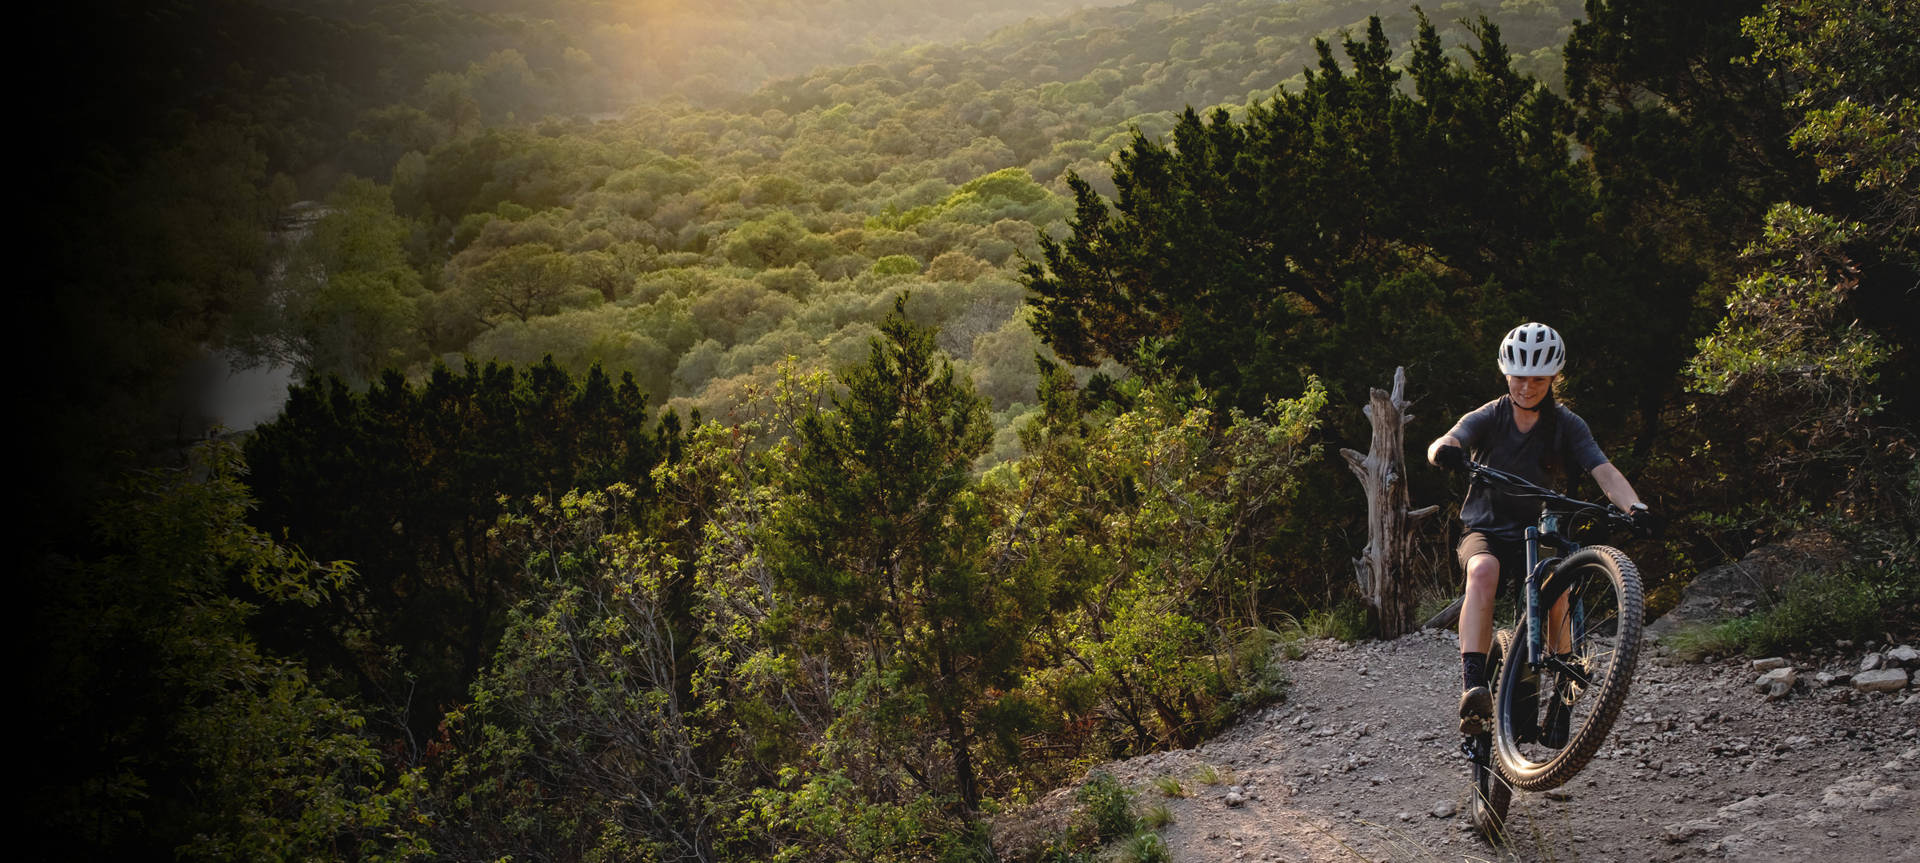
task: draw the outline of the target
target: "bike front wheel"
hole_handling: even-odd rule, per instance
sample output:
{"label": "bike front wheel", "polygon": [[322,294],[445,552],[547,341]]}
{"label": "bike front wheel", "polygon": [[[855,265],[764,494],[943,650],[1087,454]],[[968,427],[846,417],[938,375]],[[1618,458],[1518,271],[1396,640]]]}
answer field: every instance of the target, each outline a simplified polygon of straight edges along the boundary
{"label": "bike front wheel", "polygon": [[[1518,622],[1496,691],[1494,748],[1501,772],[1517,788],[1537,792],[1559,787],[1580,771],[1595,755],[1623,706],[1639,650],[1643,612],[1642,590],[1636,566],[1623,552],[1604,545],[1580,550],[1560,564],[1541,584],[1542,619],[1546,621],[1546,657],[1537,669],[1530,669],[1525,657],[1529,637],[1526,619]],[[1538,671],[1534,686],[1522,685],[1529,670]],[[1537,698],[1520,697],[1527,692],[1537,692]]]}

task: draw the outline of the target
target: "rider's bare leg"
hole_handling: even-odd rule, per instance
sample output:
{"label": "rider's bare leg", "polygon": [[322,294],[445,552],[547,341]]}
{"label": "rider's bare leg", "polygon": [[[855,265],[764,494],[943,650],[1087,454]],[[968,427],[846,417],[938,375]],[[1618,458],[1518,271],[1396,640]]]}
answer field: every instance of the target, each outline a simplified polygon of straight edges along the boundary
{"label": "rider's bare leg", "polygon": [[1467,563],[1467,584],[1459,618],[1460,646],[1462,661],[1463,690],[1459,709],[1461,718],[1460,731],[1463,736],[1471,737],[1486,733],[1488,720],[1492,711],[1490,692],[1485,680],[1487,654],[1490,648],[1493,605],[1499,574],[1498,559],[1489,554],[1475,554]]}
{"label": "rider's bare leg", "polygon": [[1460,648],[1462,653],[1488,653],[1491,643],[1493,609],[1500,575],[1498,558],[1491,554],[1482,553],[1473,555],[1467,565],[1466,587],[1459,618]]}

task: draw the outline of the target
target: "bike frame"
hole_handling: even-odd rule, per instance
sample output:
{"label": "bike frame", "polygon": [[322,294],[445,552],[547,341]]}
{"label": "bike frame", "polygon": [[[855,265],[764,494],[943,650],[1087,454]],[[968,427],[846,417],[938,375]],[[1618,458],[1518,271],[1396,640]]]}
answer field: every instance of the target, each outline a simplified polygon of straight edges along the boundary
{"label": "bike frame", "polygon": [[[1537,671],[1549,668],[1571,675],[1583,685],[1591,683],[1582,672],[1547,651],[1547,610],[1542,600],[1543,585],[1556,572],[1560,563],[1581,549],[1581,545],[1560,534],[1561,513],[1545,511],[1537,525],[1526,528],[1525,552],[1528,573],[1524,586],[1525,610],[1528,636],[1525,659],[1531,669]],[[1570,634],[1579,632],[1584,621],[1584,610],[1578,597],[1570,597],[1567,626]],[[1540,553],[1544,544],[1551,544],[1559,554],[1543,560]]]}
{"label": "bike frame", "polygon": [[[1592,684],[1585,672],[1550,653],[1547,647],[1547,608],[1543,596],[1560,564],[1584,547],[1563,534],[1563,526],[1576,516],[1587,513],[1613,518],[1621,517],[1613,508],[1574,499],[1534,484],[1514,475],[1481,465],[1473,465],[1472,480],[1507,486],[1504,493],[1544,500],[1542,513],[1536,524],[1526,527],[1524,546],[1526,573],[1523,590],[1523,614],[1527,624],[1525,660],[1532,671],[1553,670],[1570,676],[1583,686]],[[1579,633],[1584,622],[1584,611],[1577,597],[1571,597],[1568,610],[1568,632]],[[1542,549],[1550,546],[1555,555],[1543,558]]]}

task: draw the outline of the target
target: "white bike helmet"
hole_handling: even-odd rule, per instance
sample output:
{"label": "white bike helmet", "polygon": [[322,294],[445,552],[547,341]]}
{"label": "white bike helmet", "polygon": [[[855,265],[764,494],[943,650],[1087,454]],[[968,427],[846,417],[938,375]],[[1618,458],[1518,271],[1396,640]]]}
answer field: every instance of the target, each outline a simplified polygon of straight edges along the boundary
{"label": "white bike helmet", "polygon": [[1499,353],[1499,366],[1503,374],[1522,377],[1531,376],[1550,376],[1558,373],[1565,365],[1565,347],[1560,335],[1550,327],[1536,322],[1529,322],[1513,329],[1502,340]]}

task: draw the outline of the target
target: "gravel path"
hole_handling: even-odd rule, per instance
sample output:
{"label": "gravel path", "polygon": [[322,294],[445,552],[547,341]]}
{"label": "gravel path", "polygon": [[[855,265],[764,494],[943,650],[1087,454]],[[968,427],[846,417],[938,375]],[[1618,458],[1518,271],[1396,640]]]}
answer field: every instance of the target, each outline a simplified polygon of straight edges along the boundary
{"label": "gravel path", "polygon": [[[1516,793],[1505,846],[1488,846],[1468,826],[1466,768],[1451,727],[1458,691],[1457,647],[1453,633],[1427,631],[1389,642],[1311,642],[1307,657],[1289,663],[1290,696],[1198,748],[1148,755],[1099,767],[1137,791],[1139,806],[1166,806],[1173,820],[1159,831],[1175,861],[1397,861],[1468,860],[1637,861],[1713,859],[1764,861],[1920,861],[1920,689],[1875,694],[1814,681],[1816,672],[1845,673],[1859,657],[1836,655],[1795,661],[1802,681],[1784,696],[1771,699],[1753,686],[1760,673],[1745,662],[1690,664],[1647,655],[1640,664],[1622,717],[1597,759],[1569,784],[1548,794]],[[1057,820],[1074,807],[1072,789],[1063,789],[1009,820]],[[1161,788],[1169,777],[1180,782],[1185,796],[1167,796]]]}

